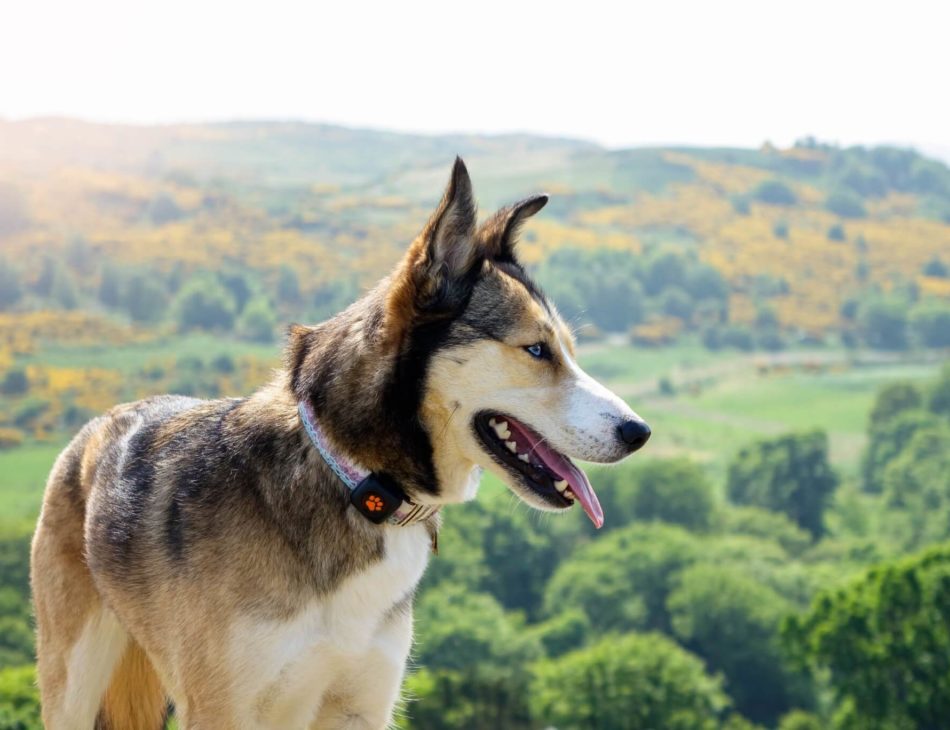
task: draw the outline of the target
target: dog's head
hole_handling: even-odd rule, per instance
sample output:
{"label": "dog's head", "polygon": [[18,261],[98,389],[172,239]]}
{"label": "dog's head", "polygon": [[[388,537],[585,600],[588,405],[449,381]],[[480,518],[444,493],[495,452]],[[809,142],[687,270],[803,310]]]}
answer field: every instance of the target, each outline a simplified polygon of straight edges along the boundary
{"label": "dog's head", "polygon": [[604,518],[590,482],[570,458],[613,463],[642,447],[651,430],[624,402],[586,374],[576,363],[571,333],[539,288],[531,281],[516,257],[517,233],[523,222],[546,205],[547,196],[537,195],[503,209],[478,227],[470,179],[463,163],[457,160],[442,201],[393,274],[373,291],[333,319],[313,328],[293,327],[288,355],[290,389],[298,400],[308,400],[336,447],[367,469],[388,474],[417,502],[454,503],[474,497],[482,467],[496,473],[524,502],[543,510],[560,510],[578,502],[598,527]]}
{"label": "dog's head", "polygon": [[534,196],[501,210],[478,227],[470,179],[462,160],[457,160],[441,203],[396,272],[387,290],[384,331],[426,362],[418,415],[430,440],[439,501],[460,501],[473,497],[480,466],[498,475],[520,499],[541,510],[560,510],[579,502],[596,526],[602,525],[603,514],[589,480],[570,458],[604,463],[618,461],[643,446],[651,434],[648,426],[627,404],[584,372],[576,362],[572,334],[554,308],[516,259],[517,232],[526,219],[538,212],[548,202],[545,195]]}

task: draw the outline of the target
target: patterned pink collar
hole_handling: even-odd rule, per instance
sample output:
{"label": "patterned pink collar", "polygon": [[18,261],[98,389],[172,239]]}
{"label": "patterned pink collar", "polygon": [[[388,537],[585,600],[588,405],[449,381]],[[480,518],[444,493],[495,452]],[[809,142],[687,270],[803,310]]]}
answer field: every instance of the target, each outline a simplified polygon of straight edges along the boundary
{"label": "patterned pink collar", "polygon": [[311,404],[306,401],[299,401],[298,408],[301,420],[311,440],[326,463],[350,491],[350,503],[365,517],[375,524],[387,523],[398,526],[411,525],[425,520],[439,511],[440,505],[414,504],[393,480],[382,474],[368,472],[335,452],[318,423]]}

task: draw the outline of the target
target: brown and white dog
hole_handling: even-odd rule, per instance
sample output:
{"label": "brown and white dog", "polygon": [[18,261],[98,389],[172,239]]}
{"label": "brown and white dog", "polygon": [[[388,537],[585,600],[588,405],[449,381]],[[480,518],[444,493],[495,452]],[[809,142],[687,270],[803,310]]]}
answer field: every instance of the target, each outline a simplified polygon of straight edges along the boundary
{"label": "brown and white dog", "polygon": [[[43,721],[50,730],[100,728],[158,730],[172,702],[181,728],[384,728],[390,723],[412,639],[411,602],[439,525],[435,507],[474,498],[483,467],[497,474],[519,498],[538,509],[556,511],[578,502],[598,527],[604,518],[587,478],[567,457],[613,463],[645,444],[650,429],[626,404],[587,375],[575,361],[572,334],[517,260],[514,249],[520,224],[543,207],[547,196],[535,196],[502,210],[478,227],[469,175],[458,159],[441,203],[396,270],[361,300],[320,326],[291,328],[285,371],[249,398],[208,401],[166,395],[120,406],[86,425],[59,457],[50,476],[31,555]],[[339,467],[368,477],[371,493],[361,508]],[[417,519],[379,521],[373,511],[407,507]]]}

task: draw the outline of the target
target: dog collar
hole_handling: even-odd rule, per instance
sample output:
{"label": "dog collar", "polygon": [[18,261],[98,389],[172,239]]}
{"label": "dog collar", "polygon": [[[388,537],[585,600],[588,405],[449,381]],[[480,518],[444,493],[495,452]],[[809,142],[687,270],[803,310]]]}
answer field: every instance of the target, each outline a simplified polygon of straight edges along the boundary
{"label": "dog collar", "polygon": [[375,524],[387,523],[398,526],[404,526],[421,522],[439,511],[439,505],[414,504],[393,480],[384,475],[367,471],[335,454],[318,423],[311,404],[301,400],[297,406],[301,420],[308,435],[325,462],[350,491],[350,502],[362,515]]}

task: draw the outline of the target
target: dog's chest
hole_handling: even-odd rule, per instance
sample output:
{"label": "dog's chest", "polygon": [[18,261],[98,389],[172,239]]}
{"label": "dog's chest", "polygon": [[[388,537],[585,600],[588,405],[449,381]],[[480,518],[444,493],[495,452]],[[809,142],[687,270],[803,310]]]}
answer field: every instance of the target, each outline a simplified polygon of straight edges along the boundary
{"label": "dog's chest", "polygon": [[322,694],[354,668],[358,668],[368,654],[383,651],[394,664],[402,666],[411,641],[411,624],[407,621],[400,623],[394,637],[391,618],[394,608],[410,595],[424,572],[430,551],[430,537],[424,525],[387,529],[383,559],[364,570],[350,576],[337,589],[286,621],[243,620],[235,626],[231,646],[237,664],[247,670],[238,674],[237,693],[253,703],[247,710],[264,721],[279,718],[289,726],[307,722],[319,705]]}

